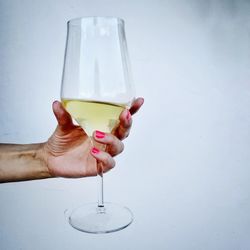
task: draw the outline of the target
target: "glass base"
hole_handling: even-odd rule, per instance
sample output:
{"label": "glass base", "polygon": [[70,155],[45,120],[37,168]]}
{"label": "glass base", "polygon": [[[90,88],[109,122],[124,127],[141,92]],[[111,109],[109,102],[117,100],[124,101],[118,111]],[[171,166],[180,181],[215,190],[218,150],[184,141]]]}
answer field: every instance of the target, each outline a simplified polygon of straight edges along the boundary
{"label": "glass base", "polygon": [[104,203],[104,207],[98,207],[98,203],[89,203],[75,209],[67,216],[68,221],[72,227],[83,232],[92,233],[108,233],[113,232],[124,229],[132,223],[133,219],[133,215],[131,211],[126,207],[111,203]]}

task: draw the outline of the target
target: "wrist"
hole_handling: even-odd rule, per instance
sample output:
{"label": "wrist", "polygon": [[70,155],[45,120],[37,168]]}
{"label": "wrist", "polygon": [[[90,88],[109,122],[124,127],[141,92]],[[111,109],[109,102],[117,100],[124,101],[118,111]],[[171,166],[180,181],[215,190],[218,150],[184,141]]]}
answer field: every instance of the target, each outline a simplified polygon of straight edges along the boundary
{"label": "wrist", "polygon": [[45,178],[48,178],[53,177],[50,171],[49,172],[48,161],[48,152],[46,150],[46,143],[40,143],[36,153],[36,157],[40,162],[43,170],[43,174]]}
{"label": "wrist", "polygon": [[52,177],[47,166],[46,154],[44,152],[44,143],[39,143],[37,144],[0,144],[0,182],[5,182],[20,181],[40,179]]}

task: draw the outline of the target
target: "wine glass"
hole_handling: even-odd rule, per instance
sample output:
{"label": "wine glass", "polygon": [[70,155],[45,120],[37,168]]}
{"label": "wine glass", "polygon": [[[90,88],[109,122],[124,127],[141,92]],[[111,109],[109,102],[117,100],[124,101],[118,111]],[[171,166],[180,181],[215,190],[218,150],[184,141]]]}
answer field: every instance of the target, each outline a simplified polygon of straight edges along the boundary
{"label": "wine glass", "polygon": [[[74,119],[84,130],[91,139],[94,130],[98,130],[109,133],[118,126],[120,113],[126,108],[129,108],[135,96],[134,89],[131,78],[131,73],[123,19],[112,17],[84,17],[71,20],[67,23],[67,38],[61,92],[61,99],[64,106]],[[86,204],[73,210],[68,217],[69,223],[75,228],[83,232],[96,233],[108,233],[123,229],[133,222],[133,214],[128,208],[111,203],[104,203],[103,192],[103,180],[102,167],[98,165],[97,175],[99,187],[99,196],[97,203]]]}

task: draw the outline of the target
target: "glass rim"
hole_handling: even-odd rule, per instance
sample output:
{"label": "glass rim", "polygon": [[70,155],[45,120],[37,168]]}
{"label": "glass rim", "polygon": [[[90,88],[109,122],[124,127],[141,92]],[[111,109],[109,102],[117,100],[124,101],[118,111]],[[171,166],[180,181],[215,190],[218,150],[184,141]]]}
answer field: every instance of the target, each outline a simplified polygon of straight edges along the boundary
{"label": "glass rim", "polygon": [[69,25],[75,25],[79,22],[84,21],[82,20],[93,19],[97,19],[112,20],[112,19],[117,21],[123,24],[125,23],[124,19],[120,18],[121,17],[109,16],[81,16],[83,17],[79,17],[68,20],[67,23]]}

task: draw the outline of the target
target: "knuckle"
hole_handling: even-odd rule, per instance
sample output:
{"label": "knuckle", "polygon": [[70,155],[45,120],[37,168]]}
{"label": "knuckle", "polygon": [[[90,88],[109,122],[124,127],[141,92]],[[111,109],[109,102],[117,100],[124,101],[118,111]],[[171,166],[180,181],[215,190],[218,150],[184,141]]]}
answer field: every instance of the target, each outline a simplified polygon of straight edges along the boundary
{"label": "knuckle", "polygon": [[124,145],[125,144],[121,142],[120,154],[121,153],[123,152],[125,147]]}
{"label": "knuckle", "polygon": [[115,160],[112,159],[110,166],[110,169],[114,168],[116,164]]}
{"label": "knuckle", "polygon": [[128,138],[129,134],[130,134],[128,130],[125,134],[124,138]]}
{"label": "knuckle", "polygon": [[127,131],[125,128],[121,127],[119,131],[119,137],[117,138],[121,139],[124,138]]}
{"label": "knuckle", "polygon": [[105,155],[102,160],[103,164],[106,166],[110,165],[109,164],[109,156],[107,155]]}
{"label": "knuckle", "polygon": [[109,163],[111,164],[105,165],[105,166],[103,170],[104,174],[105,173],[114,168],[115,166],[115,161],[113,160]]}

